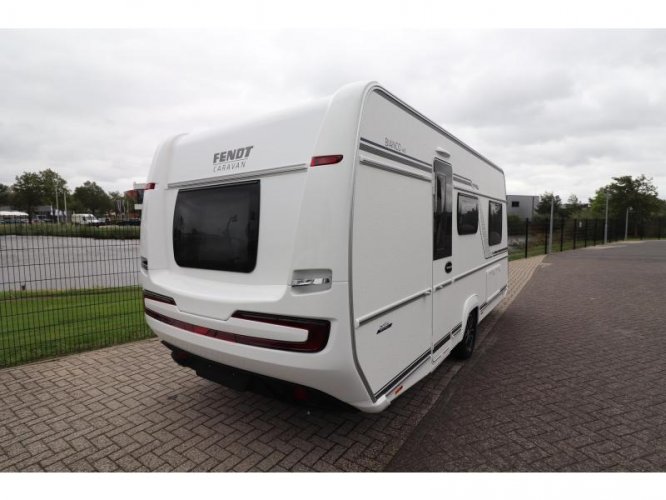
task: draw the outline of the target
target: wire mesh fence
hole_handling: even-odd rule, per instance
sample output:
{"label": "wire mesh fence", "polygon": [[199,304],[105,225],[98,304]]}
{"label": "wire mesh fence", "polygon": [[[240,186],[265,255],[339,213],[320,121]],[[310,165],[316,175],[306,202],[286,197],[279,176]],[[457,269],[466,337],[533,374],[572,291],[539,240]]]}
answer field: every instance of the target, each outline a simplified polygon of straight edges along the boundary
{"label": "wire mesh fence", "polygon": [[144,322],[139,281],[139,227],[108,226],[96,227],[50,224],[0,224],[0,368],[44,358],[146,338],[152,335]]}
{"label": "wire mesh fence", "polygon": [[510,218],[508,222],[508,233],[509,255],[510,259],[523,258],[536,255],[568,250],[603,244],[606,234],[606,241],[610,243],[626,239],[642,239],[646,238],[661,239],[666,231],[666,219],[660,218],[629,222],[625,220],[609,219],[607,228],[604,219],[569,219],[557,218],[553,219],[552,241],[550,241],[550,220],[546,218],[533,220],[525,219]]}
{"label": "wire mesh fence", "polygon": [[[152,337],[143,317],[142,295],[139,283],[139,227],[108,226],[96,227],[55,224],[0,224],[0,368],[35,360]],[[553,241],[549,242],[549,219],[529,221],[510,218],[508,226],[510,255],[512,259],[547,253],[550,244],[554,252],[602,244],[604,240],[604,220],[557,219],[553,221]],[[635,221],[625,228],[625,220],[609,220],[607,232],[609,242],[623,239],[626,231],[629,238],[661,238],[666,229],[666,219]]]}

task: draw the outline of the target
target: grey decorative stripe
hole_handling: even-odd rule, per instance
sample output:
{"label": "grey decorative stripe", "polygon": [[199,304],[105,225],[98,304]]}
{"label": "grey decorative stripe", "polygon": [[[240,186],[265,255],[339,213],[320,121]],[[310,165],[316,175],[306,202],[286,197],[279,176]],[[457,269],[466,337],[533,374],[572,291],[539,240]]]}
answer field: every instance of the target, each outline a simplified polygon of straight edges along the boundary
{"label": "grey decorative stripe", "polygon": [[361,150],[375,154],[379,156],[411,166],[427,172],[432,172],[433,169],[431,165],[419,159],[391,149],[365,138],[360,138],[360,148]]}
{"label": "grey decorative stripe", "polygon": [[419,299],[424,296],[430,295],[431,291],[430,288],[424,290],[411,295],[363,316],[355,320],[355,325],[357,328],[371,320],[389,312],[391,312],[397,309],[405,306]]}
{"label": "grey decorative stripe", "polygon": [[401,381],[410,375],[414,371],[429,357],[431,353],[431,349],[430,348],[421,355],[408,366],[397,375],[394,377],[377,392],[373,396],[375,400],[388,392]]}
{"label": "grey decorative stripe", "polygon": [[447,342],[449,341],[451,337],[451,333],[447,333],[446,335],[435,344],[433,348],[433,352],[435,352],[440,348]]}
{"label": "grey decorative stripe", "polygon": [[307,169],[307,164],[302,164],[290,165],[268,169],[237,173],[223,176],[170,183],[167,186],[168,189],[179,188],[187,188],[202,187],[220,185],[243,179],[263,177]]}
{"label": "grey decorative stripe", "polygon": [[482,313],[484,309],[504,292],[507,288],[506,284],[504,287],[503,287],[494,294],[485,302],[480,306],[480,310]]}
{"label": "grey decorative stripe", "polygon": [[389,165],[376,160],[372,160],[364,156],[360,156],[360,163],[364,165],[405,176],[413,178],[430,183],[432,180],[430,176],[422,173],[412,171],[404,170],[400,168]]}
{"label": "grey decorative stripe", "polygon": [[506,248],[499,249],[494,251],[492,255],[493,256],[494,256],[498,255],[502,253],[508,252],[508,247],[504,247]]}
{"label": "grey decorative stripe", "polygon": [[437,351],[438,349],[450,339],[452,335],[454,335],[459,331],[460,331],[462,327],[462,323],[459,323],[441,339],[435,344],[433,348],[433,352]]}
{"label": "grey decorative stripe", "polygon": [[421,355],[406,368],[394,377],[377,392],[372,396],[376,399],[389,392],[403,380],[409,376],[419,366],[425,361],[431,353],[436,351],[450,339],[452,335],[455,335],[462,327],[462,323],[458,323],[455,327],[434,345],[432,351],[429,349]]}

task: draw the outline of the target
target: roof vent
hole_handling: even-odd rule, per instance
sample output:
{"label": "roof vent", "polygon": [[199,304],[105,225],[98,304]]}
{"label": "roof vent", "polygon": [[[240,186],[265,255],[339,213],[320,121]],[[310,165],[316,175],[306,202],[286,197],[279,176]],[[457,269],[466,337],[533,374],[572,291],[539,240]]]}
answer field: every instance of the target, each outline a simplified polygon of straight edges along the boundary
{"label": "roof vent", "polygon": [[437,147],[436,149],[436,153],[441,156],[448,159],[451,155],[450,152],[445,149],[441,147]]}

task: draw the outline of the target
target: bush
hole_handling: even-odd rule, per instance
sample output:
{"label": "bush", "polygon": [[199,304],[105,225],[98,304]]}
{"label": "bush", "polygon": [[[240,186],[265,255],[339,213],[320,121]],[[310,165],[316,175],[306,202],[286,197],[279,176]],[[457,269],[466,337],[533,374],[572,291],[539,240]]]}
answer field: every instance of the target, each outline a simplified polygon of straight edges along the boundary
{"label": "bush", "polygon": [[0,227],[0,236],[7,235],[32,236],[44,236],[77,237],[100,239],[138,239],[140,235],[140,227],[134,226],[102,226],[98,227],[67,224],[2,224]]}

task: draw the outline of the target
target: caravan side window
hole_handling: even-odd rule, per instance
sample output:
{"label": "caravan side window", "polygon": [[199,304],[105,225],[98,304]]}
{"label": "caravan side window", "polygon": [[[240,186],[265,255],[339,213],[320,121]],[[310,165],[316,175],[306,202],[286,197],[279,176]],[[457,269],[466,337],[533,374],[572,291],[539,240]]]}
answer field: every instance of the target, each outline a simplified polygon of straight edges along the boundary
{"label": "caravan side window", "polygon": [[490,246],[501,243],[502,237],[502,204],[497,202],[489,201],[488,230],[488,241]]}
{"label": "caravan side window", "polygon": [[458,234],[463,235],[476,234],[478,227],[478,199],[475,197],[462,194],[458,194],[458,203],[457,220]]}

